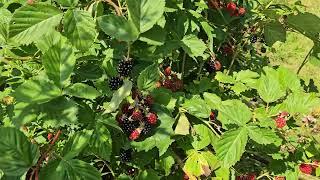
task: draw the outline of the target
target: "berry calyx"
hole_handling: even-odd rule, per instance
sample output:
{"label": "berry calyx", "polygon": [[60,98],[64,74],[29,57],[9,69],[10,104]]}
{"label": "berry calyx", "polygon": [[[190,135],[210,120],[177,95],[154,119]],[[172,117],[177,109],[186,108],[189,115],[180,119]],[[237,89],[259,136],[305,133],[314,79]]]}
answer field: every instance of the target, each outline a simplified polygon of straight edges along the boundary
{"label": "berry calyx", "polygon": [[53,134],[52,133],[48,133],[47,138],[50,142],[53,136]]}
{"label": "berry calyx", "polygon": [[153,125],[157,123],[157,115],[156,114],[151,112],[151,114],[150,112],[147,116],[147,119],[148,123],[152,124]]}
{"label": "berry calyx", "polygon": [[238,10],[239,15],[241,16],[245,15],[246,11],[246,9],[242,7],[241,6]]}
{"label": "berry calyx", "polygon": [[130,162],[132,159],[132,149],[126,149],[128,150],[122,149],[120,149],[120,153],[119,157],[122,162]]}
{"label": "berry calyx", "polygon": [[128,77],[130,74],[132,70],[133,66],[133,62],[130,60],[125,59],[121,61],[118,66],[118,72],[120,75],[121,76]]}
{"label": "berry calyx", "polygon": [[164,73],[166,76],[170,76],[171,74],[171,67],[169,66],[165,68]]}
{"label": "berry calyx", "polygon": [[279,128],[284,128],[282,127],[286,126],[286,119],[282,117],[277,117],[275,121],[276,121],[276,127]]}
{"label": "berry calyx", "polygon": [[123,80],[119,77],[111,77],[109,81],[109,86],[111,90],[115,90],[119,89],[120,85],[121,87],[123,83]]}
{"label": "berry calyx", "polygon": [[289,113],[285,111],[283,112],[281,112],[278,116],[278,117],[285,118],[289,116]]}
{"label": "berry calyx", "polygon": [[129,137],[129,139],[133,141],[139,138],[140,134],[140,130],[138,129],[134,129],[136,130],[132,131]]}
{"label": "berry calyx", "polygon": [[132,119],[135,120],[141,120],[143,117],[142,112],[138,109],[139,110],[135,110],[132,114]]}
{"label": "berry calyx", "polygon": [[236,11],[237,5],[233,2],[229,2],[226,7],[228,11],[234,13],[232,12]]}
{"label": "berry calyx", "polygon": [[307,164],[304,164],[304,163],[300,165],[299,168],[299,169],[302,173],[309,174],[309,175],[312,174],[312,170],[313,170],[311,165]]}

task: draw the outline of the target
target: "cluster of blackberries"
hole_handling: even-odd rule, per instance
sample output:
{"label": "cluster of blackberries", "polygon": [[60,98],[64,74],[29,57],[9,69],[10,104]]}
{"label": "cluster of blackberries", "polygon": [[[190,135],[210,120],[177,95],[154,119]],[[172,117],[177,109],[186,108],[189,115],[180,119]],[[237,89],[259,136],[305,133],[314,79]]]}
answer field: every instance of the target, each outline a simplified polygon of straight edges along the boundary
{"label": "cluster of blackberries", "polygon": [[157,83],[156,86],[157,88],[162,87],[169,89],[174,92],[178,91],[183,89],[183,82],[182,80],[178,78],[177,74],[173,73],[172,74],[171,68],[170,66],[166,66],[163,68],[163,72],[164,76],[162,74],[160,79]]}
{"label": "cluster of blackberries", "polygon": [[130,104],[131,103],[125,103],[122,105],[121,112],[118,114],[117,119],[118,122],[123,131],[128,135],[130,140],[134,140],[138,139],[141,135],[148,135],[151,131],[152,129],[157,123],[158,118],[156,113],[151,111],[152,106],[153,102],[153,97],[149,95],[145,97],[144,97],[137,91],[133,91],[132,94],[132,98],[134,99],[134,103]]}
{"label": "cluster of blackberries", "polygon": [[237,7],[237,4],[233,2],[229,2],[228,4],[227,2],[226,9],[230,14],[230,16],[244,16],[246,12],[246,9],[243,7]]}
{"label": "cluster of blackberries", "polygon": [[130,74],[132,70],[133,66],[133,62],[132,59],[130,59],[124,58],[123,60],[119,62],[117,71],[118,71],[119,76],[113,77],[112,76],[109,80],[109,85],[110,89],[115,90],[122,86],[123,82],[123,78],[126,77],[130,76]]}
{"label": "cluster of blackberries", "polygon": [[205,67],[207,71],[207,72],[211,73],[221,70],[222,65],[221,65],[220,61],[219,61],[215,59],[211,59],[205,63]]}

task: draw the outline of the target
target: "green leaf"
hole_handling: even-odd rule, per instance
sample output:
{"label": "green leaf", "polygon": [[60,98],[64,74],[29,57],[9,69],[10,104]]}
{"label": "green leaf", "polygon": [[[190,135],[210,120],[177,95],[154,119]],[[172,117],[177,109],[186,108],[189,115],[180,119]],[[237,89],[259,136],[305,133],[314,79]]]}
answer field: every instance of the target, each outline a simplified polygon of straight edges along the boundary
{"label": "green leaf", "polygon": [[148,151],[154,148],[155,147],[157,147],[159,151],[159,156],[163,155],[167,150],[173,141],[171,138],[172,133],[173,135],[173,131],[172,127],[174,123],[174,119],[171,116],[170,112],[166,109],[162,107],[156,105],[154,109],[156,113],[157,111],[158,118],[160,122],[160,124],[156,129],[156,131],[154,135],[145,139],[144,141],[136,142],[135,141],[131,143],[133,147],[135,147],[137,151]]}
{"label": "green leaf", "polygon": [[153,27],[153,28],[142,34],[140,36],[139,40],[142,41],[143,41],[151,45],[157,45],[155,46],[163,45],[165,43],[166,33],[164,29],[157,25]]}
{"label": "green leaf", "polygon": [[70,6],[75,7],[78,3],[79,0],[56,0],[57,2],[63,6]]}
{"label": "green leaf", "polygon": [[76,104],[73,100],[67,99],[63,97],[61,97],[53,100],[44,104],[39,105],[38,107],[40,112],[41,112],[38,118],[42,120],[44,124],[43,126],[46,127],[59,127],[67,125],[69,125],[77,123],[77,120],[78,108]]}
{"label": "green leaf", "polygon": [[184,103],[183,105],[182,103],[182,107],[186,109],[190,114],[195,116],[199,118],[208,118],[210,116],[211,110],[205,102],[205,101],[198,96],[194,96],[190,99],[186,99]]}
{"label": "green leaf", "polygon": [[13,94],[13,95],[18,102],[35,103],[43,103],[55,98],[61,95],[62,94],[58,87],[55,86],[52,82],[47,79],[43,75],[39,75],[26,81],[17,88]]}
{"label": "green leaf", "polygon": [[316,42],[319,42],[319,35],[320,23],[320,19],[317,15],[307,12],[303,13],[301,13],[295,14],[293,13],[287,17],[287,22],[289,26],[290,27],[298,31],[305,36],[306,36]]}
{"label": "green leaf", "polygon": [[291,94],[287,97],[287,98],[283,103],[286,108],[287,111],[291,114],[301,113],[302,114],[307,114],[315,107],[320,106],[320,100],[315,94],[309,93],[299,92],[295,92]]}
{"label": "green leaf", "polygon": [[79,180],[83,179],[88,180],[97,180],[101,179],[101,174],[96,168],[85,162],[77,159],[67,160],[62,159],[64,160],[58,161],[60,160],[56,160],[49,162],[46,166],[41,169],[40,174],[40,178],[38,179],[55,180],[66,179]]}
{"label": "green leaf", "polygon": [[248,133],[246,128],[243,127],[235,130],[231,130],[224,133],[221,138],[218,142],[215,151],[216,149],[216,154],[221,162],[223,167],[230,167],[234,165],[237,161],[239,161],[243,153],[244,153],[248,138]]}
{"label": "green leaf", "polygon": [[257,89],[258,93],[265,102],[270,103],[276,101],[280,98],[286,95],[286,89],[283,89],[283,88],[279,79],[279,73],[275,70],[271,68],[267,67],[263,68],[266,74],[262,74],[257,83],[255,88]]}
{"label": "green leaf", "polygon": [[247,131],[248,129],[249,136],[251,139],[260,144],[266,145],[269,144],[274,144],[278,146],[280,146],[282,141],[280,137],[273,131],[269,129],[265,128],[260,128],[256,126],[248,126]]}
{"label": "green leaf", "polygon": [[0,168],[6,175],[13,176],[20,176],[24,174],[30,168],[37,163],[37,161],[40,155],[39,149],[38,149],[37,145],[31,143],[25,135],[20,131],[18,129],[6,127],[1,127],[0,130]]}
{"label": "green leaf", "polygon": [[101,95],[102,94],[93,87],[83,83],[76,83],[70,86],[65,89],[64,90],[65,94],[72,96],[78,97],[81,98],[90,99],[94,99]]}
{"label": "green leaf", "polygon": [[43,51],[41,52],[43,53],[47,52],[52,46],[60,42],[62,36],[59,32],[55,31],[53,31],[43,35],[42,38],[35,41],[35,44],[39,50]]}
{"label": "green leaf", "polygon": [[84,51],[91,47],[97,34],[95,27],[95,22],[93,18],[91,16],[89,12],[80,10],[68,10],[64,16],[64,28],[65,34],[66,36],[75,47],[80,50]]}
{"label": "green leaf", "polygon": [[12,15],[10,11],[6,9],[2,8],[0,10],[0,18],[1,16],[0,25],[0,46],[2,42],[3,43],[7,42],[7,41],[9,37],[9,27],[10,21],[12,17]]}
{"label": "green leaf", "polygon": [[166,176],[170,175],[172,166],[175,164],[175,160],[172,154],[172,152],[168,151],[164,154],[164,155],[160,157],[159,163],[161,168],[165,171],[165,176]]}
{"label": "green leaf", "polygon": [[160,180],[160,177],[158,177],[157,172],[151,169],[147,169],[149,170],[145,170],[140,173],[136,179],[139,180],[152,180],[150,179],[155,180]]}
{"label": "green leaf", "polygon": [[178,135],[185,135],[189,134],[190,124],[188,120],[188,119],[184,113],[181,113],[179,118],[178,121],[177,125],[175,129],[175,134]]}
{"label": "green leaf", "polygon": [[309,62],[313,65],[319,67],[320,67],[320,43],[318,43],[314,45],[312,52],[309,58]]}
{"label": "green leaf", "polygon": [[216,77],[215,75],[215,79],[219,81],[220,82],[224,83],[228,83],[233,84],[237,82],[232,78],[234,77],[230,76],[229,76],[222,72],[217,72]]}
{"label": "green leaf", "polygon": [[201,154],[195,150],[191,150],[192,152],[188,157],[183,168],[184,171],[190,176],[190,175],[194,176],[199,177],[202,175],[206,174],[205,169],[203,168],[208,168],[209,166],[209,165],[205,157]]}
{"label": "green leaf", "polygon": [[71,44],[64,38],[63,38],[59,40],[61,41],[49,48],[49,49],[43,56],[43,65],[45,69],[46,73],[50,79],[54,81],[56,85],[60,87],[64,87],[67,83],[66,81],[70,78],[71,74],[72,73],[76,62],[76,58]]}
{"label": "green leaf", "polygon": [[217,139],[215,135],[213,134],[212,130],[209,129],[206,125],[202,124],[198,124],[193,126],[194,133],[192,135],[192,143],[191,143],[195,150],[200,150],[208,146],[209,144],[214,143]]}
{"label": "green leaf", "polygon": [[139,34],[139,32],[136,28],[132,22],[128,21],[123,17],[122,16],[110,15],[106,15],[98,18],[98,23],[101,29],[108,35],[119,40],[124,41],[134,41],[138,38]]}
{"label": "green leaf", "polygon": [[227,101],[223,101],[220,107],[218,108],[219,112],[218,119],[224,124],[236,124],[240,126],[245,126],[248,121],[250,121],[252,114],[249,108],[243,103],[239,100],[225,100]]}
{"label": "green leaf", "polygon": [[103,113],[109,113],[114,112],[118,108],[121,103],[126,97],[130,95],[132,87],[132,82],[128,80],[125,80],[123,86],[121,87],[116,91],[114,93],[110,102],[104,103],[103,106],[105,108],[105,112]]}
{"label": "green leaf", "polygon": [[101,158],[107,161],[110,161],[110,158],[112,150],[112,141],[110,132],[108,130],[105,126],[105,125],[100,122],[98,123],[97,123],[94,131],[89,143],[91,148],[93,152]]}
{"label": "green leaf", "polygon": [[234,73],[234,77],[237,82],[241,82],[247,85],[247,86],[251,87],[256,83],[257,79],[258,77],[259,79],[259,74],[255,72],[248,70],[243,70],[241,71],[240,71],[236,73]]}
{"label": "green leaf", "polygon": [[285,68],[281,67],[280,66],[277,70],[279,74],[280,82],[282,86],[283,89],[290,89],[292,91],[298,91],[302,90],[300,83],[300,79],[297,75],[297,74]]}
{"label": "green leaf", "polygon": [[274,21],[265,25],[264,30],[264,34],[265,40],[268,46],[272,46],[275,42],[279,41],[284,42],[286,41],[286,31],[282,24],[278,21]]}
{"label": "green leaf", "polygon": [[196,36],[192,34],[184,36],[181,42],[181,45],[185,52],[189,54],[189,56],[194,57],[203,56],[203,54],[207,47],[206,47],[205,43]]}
{"label": "green leaf", "polygon": [[218,109],[218,108],[221,104],[222,102],[220,97],[215,94],[205,92],[203,95],[205,101],[208,106],[212,109]]}
{"label": "green leaf", "polygon": [[147,31],[153,27],[162,16],[164,12],[165,4],[165,0],[151,0],[153,1],[147,0],[126,0],[128,8],[130,21],[131,20],[132,21],[140,33],[143,33]]}
{"label": "green leaf", "polygon": [[220,167],[219,169],[215,171],[216,177],[221,179],[218,180],[228,180],[230,179],[229,175],[230,177],[230,169],[225,167]]}
{"label": "green leaf", "polygon": [[84,131],[77,132],[68,140],[64,147],[62,154],[63,158],[69,160],[79,155],[86,146],[88,145],[93,132],[92,130],[82,130]]}
{"label": "green leaf", "polygon": [[39,111],[37,104],[32,104],[20,102],[14,105],[14,114],[11,120],[16,127],[20,127],[37,119],[37,118]]}
{"label": "green leaf", "polygon": [[63,14],[60,10],[50,5],[46,4],[34,4],[32,5],[27,5],[20,8],[16,10],[14,14],[10,25],[10,29],[9,33],[13,40],[21,44],[29,44],[34,41],[40,39],[42,35],[46,34],[46,33],[54,31],[54,28],[59,24]]}
{"label": "green leaf", "polygon": [[151,91],[152,90],[156,87],[156,82],[159,80],[160,76],[157,64],[152,64],[142,71],[139,76],[137,82],[138,88],[141,90]]}

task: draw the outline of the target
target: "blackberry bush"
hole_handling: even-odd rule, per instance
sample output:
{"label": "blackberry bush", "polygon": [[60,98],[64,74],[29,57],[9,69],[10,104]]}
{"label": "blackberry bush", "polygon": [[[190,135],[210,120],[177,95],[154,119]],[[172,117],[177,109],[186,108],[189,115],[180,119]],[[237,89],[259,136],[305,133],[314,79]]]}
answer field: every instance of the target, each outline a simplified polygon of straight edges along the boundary
{"label": "blackberry bush", "polygon": [[[306,10],[310,5],[305,6],[307,1],[229,0],[20,0],[1,0],[0,8],[0,179],[56,180],[73,179],[97,180],[102,179],[191,179],[283,179],[291,180],[302,179],[318,179],[320,175],[319,161],[320,157],[320,98],[316,80],[300,79],[299,74],[305,65],[319,65],[320,42],[319,38],[320,18]],[[274,52],[280,52],[275,43],[285,43],[290,32],[299,33],[314,43],[301,60],[295,63],[300,67],[293,72],[286,68],[268,63]],[[315,13],[319,3],[315,0],[312,4]],[[283,54],[292,51],[297,50],[288,48]],[[288,59],[282,59],[283,64]]]}

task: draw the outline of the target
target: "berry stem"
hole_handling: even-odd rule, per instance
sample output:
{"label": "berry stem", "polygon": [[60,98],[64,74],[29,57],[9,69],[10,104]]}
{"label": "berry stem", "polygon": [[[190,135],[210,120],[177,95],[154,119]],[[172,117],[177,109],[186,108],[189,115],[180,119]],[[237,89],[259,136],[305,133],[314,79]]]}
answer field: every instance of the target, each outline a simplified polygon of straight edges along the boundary
{"label": "berry stem", "polygon": [[182,64],[181,75],[182,73],[181,77],[182,83],[183,81],[184,74],[185,66],[186,56],[186,52],[184,52]]}
{"label": "berry stem", "polygon": [[114,7],[115,10],[117,15],[120,16],[122,15],[120,8],[111,0],[104,0],[104,2],[106,2],[110,5]]}
{"label": "berry stem", "polygon": [[128,42],[128,46],[127,55],[126,59],[129,60],[130,56],[130,51],[131,49],[130,42]]}
{"label": "berry stem", "polygon": [[299,67],[296,74],[299,75],[299,74],[301,70],[308,61],[310,59],[308,57],[310,56],[312,52],[314,47],[312,47],[309,51],[305,58]]}

